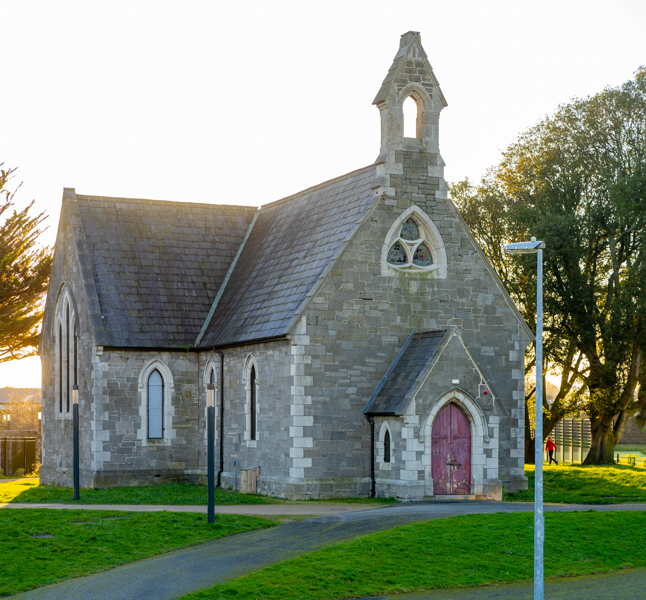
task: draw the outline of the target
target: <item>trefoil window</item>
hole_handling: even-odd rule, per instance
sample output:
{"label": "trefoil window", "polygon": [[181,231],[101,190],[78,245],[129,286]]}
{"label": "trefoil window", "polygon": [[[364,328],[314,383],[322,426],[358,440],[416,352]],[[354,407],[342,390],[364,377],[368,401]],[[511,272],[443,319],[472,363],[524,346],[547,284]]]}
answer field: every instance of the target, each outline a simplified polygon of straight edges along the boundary
{"label": "trefoil window", "polygon": [[424,269],[430,267],[434,264],[433,256],[430,249],[428,237],[422,226],[411,216],[402,224],[398,237],[390,247],[387,257],[387,262],[392,265],[401,268],[416,270]]}

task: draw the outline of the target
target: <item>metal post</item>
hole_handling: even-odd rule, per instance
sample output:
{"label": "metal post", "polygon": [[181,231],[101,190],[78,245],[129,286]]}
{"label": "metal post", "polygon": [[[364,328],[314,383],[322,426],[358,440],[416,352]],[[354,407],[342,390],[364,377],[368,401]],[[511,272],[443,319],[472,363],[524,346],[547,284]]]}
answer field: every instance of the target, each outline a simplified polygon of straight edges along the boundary
{"label": "metal post", "polygon": [[78,385],[73,385],[72,390],[73,412],[73,474],[74,500],[79,500],[79,427],[78,392]]}
{"label": "metal post", "polygon": [[535,500],[534,523],[534,600],[544,600],[544,525],[543,502],[543,419],[542,409],[543,393],[543,358],[542,345],[543,323],[543,268],[542,249],[539,248],[537,254],[537,316],[536,339],[536,376],[535,427],[536,431],[535,438]]}
{"label": "metal post", "polygon": [[214,473],[214,431],[215,427],[214,406],[215,386],[210,382],[207,386],[207,460],[208,471],[207,492],[207,501],[208,505],[207,512],[208,517],[207,519],[208,523],[214,523],[214,484],[215,480]]}

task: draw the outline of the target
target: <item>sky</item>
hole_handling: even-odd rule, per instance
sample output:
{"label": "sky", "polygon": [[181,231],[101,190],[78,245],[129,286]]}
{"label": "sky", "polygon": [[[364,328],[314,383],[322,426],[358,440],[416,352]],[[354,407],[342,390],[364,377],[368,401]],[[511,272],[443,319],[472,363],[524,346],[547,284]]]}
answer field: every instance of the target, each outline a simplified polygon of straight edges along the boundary
{"label": "sky", "polygon": [[[373,163],[379,152],[379,110],[371,105],[398,49],[400,36],[409,30],[418,31],[448,104],[440,117],[440,145],[447,181],[478,180],[518,135],[574,97],[584,97],[629,80],[640,65],[646,64],[646,2],[639,0],[481,1],[329,0],[325,2],[250,0],[246,2],[138,0],[97,2],[3,0],[1,25],[0,164],[17,170],[12,185],[22,184],[16,195],[17,209],[35,199],[35,210],[48,214],[42,244],[54,246],[64,187],[73,187],[80,194],[258,206]],[[0,387],[40,387],[40,360],[35,357],[0,365]]]}

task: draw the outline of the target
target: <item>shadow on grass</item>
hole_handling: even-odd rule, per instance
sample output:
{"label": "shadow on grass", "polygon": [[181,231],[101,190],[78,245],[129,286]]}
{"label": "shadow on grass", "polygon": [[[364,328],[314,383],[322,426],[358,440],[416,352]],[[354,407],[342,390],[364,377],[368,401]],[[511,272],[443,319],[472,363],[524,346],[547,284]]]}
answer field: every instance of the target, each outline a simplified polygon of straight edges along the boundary
{"label": "shadow on grass", "polygon": [[[81,489],[79,504],[171,505],[206,505],[207,501],[206,486],[181,483],[172,483],[159,485],[98,489]],[[6,490],[4,501],[19,503],[58,503],[73,504],[73,489],[55,486],[26,485],[22,482],[4,484],[12,487]],[[237,505],[272,504],[278,501],[254,494],[241,494],[233,491],[217,488],[215,492],[215,505]]]}
{"label": "shadow on grass", "polygon": [[[638,503],[646,502],[646,469],[624,465],[608,465],[596,466],[566,465],[550,466],[544,465],[544,501],[556,503],[603,504]],[[505,494],[504,500],[514,502],[532,502],[534,498],[534,465],[525,465],[525,474],[528,478],[529,488],[520,492]]]}

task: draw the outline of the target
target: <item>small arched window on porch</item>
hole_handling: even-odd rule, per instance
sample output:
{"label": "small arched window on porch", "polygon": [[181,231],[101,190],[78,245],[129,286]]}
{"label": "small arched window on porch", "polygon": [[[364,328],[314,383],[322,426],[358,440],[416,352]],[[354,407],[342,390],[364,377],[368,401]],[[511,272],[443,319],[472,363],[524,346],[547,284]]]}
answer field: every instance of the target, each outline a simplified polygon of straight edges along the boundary
{"label": "small arched window on porch", "polygon": [[389,430],[386,430],[384,440],[384,463],[391,463],[391,443],[390,434]]}
{"label": "small arched window on porch", "polygon": [[256,416],[257,408],[256,410],[257,401],[256,376],[255,365],[252,365],[250,373],[250,430],[249,428],[250,436],[250,440],[256,440]]}
{"label": "small arched window on porch", "polygon": [[164,383],[163,379],[159,371],[155,368],[150,375],[148,381],[148,439],[159,439],[163,438],[163,413]]}

